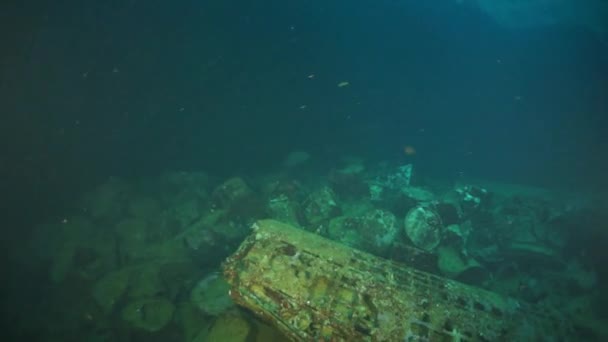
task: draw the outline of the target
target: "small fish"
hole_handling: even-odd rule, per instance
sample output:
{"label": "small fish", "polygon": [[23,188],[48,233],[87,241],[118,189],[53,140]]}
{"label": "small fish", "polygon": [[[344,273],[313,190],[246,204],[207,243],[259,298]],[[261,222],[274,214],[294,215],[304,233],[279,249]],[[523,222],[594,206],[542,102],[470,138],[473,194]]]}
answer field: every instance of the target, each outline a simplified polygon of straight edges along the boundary
{"label": "small fish", "polygon": [[351,84],[347,81],[343,81],[337,84],[339,85],[336,85],[340,88],[345,87],[350,85]]}
{"label": "small fish", "polygon": [[405,146],[404,146],[403,150],[404,154],[408,156],[412,156],[416,154],[416,150],[413,146],[409,145]]}

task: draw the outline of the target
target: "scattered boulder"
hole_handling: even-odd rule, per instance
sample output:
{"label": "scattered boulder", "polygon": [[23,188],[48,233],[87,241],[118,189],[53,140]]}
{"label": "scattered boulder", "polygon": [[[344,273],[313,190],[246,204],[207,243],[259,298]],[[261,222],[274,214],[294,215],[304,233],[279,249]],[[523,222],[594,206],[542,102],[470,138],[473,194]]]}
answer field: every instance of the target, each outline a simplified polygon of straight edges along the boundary
{"label": "scattered boulder", "polygon": [[138,299],[130,302],[122,309],[121,314],[122,319],[128,323],[134,328],[143,330],[149,332],[157,332],[164,328],[172,319],[175,308],[174,304],[165,298],[160,297],[156,298]]}
{"label": "scattered boulder", "polygon": [[185,342],[195,341],[195,338],[203,332],[206,334],[211,324],[211,320],[203,314],[195,304],[190,302],[182,302],[177,307],[175,315],[176,315],[176,320],[181,327],[183,336]]}
{"label": "scattered boulder", "polygon": [[471,216],[475,213],[482,208],[487,205],[487,201],[489,200],[490,194],[486,189],[475,186],[467,185],[458,187],[454,190],[456,197],[457,204],[459,208],[462,217],[466,218]]}
{"label": "scattered boulder", "polygon": [[369,191],[372,201],[379,201],[386,200],[386,196],[391,197],[390,194],[401,193],[402,189],[410,186],[413,174],[413,166],[410,164],[406,164],[398,167],[390,173],[381,175],[369,182]]}
{"label": "scattered boulder", "polygon": [[215,320],[208,332],[202,332],[200,336],[195,340],[198,342],[208,341],[209,342],[215,341],[230,342],[247,342],[251,336],[252,338],[254,333],[252,325],[240,314],[235,312],[226,312]]}
{"label": "scattered boulder", "polygon": [[132,299],[153,297],[166,294],[166,290],[165,285],[159,273],[159,265],[155,262],[151,262],[144,265],[132,267],[129,268],[129,287],[127,296]]}
{"label": "scattered boulder", "polygon": [[429,251],[433,250],[440,244],[443,232],[443,225],[440,216],[432,205],[418,205],[418,206],[409,211],[405,218],[404,222],[405,232],[414,245],[425,250]]}
{"label": "scattered boulder", "polygon": [[487,273],[485,270],[476,260],[466,256],[461,253],[455,248],[448,246],[442,246],[437,249],[438,259],[438,267],[441,273],[451,278],[460,280],[467,283],[478,285],[485,280]]}
{"label": "scattered boulder", "polygon": [[341,242],[380,256],[387,256],[389,251],[397,239],[400,229],[400,223],[394,214],[388,211],[379,209],[374,209],[361,216],[349,218],[347,217],[342,217],[331,220],[328,233],[330,237]]}
{"label": "scattered boulder", "polygon": [[219,209],[226,210],[231,218],[243,218],[252,221],[265,215],[265,206],[263,200],[260,199],[243,179],[238,177],[234,177],[227,180],[216,188],[212,195],[212,210]]}
{"label": "scattered boulder", "polygon": [[335,194],[331,188],[325,186],[311,193],[304,202],[303,207],[303,213],[309,230],[325,234],[326,229],[330,219],[337,216],[342,212],[338,205]]}
{"label": "scattered boulder", "polygon": [[200,280],[198,283],[192,290],[190,296],[190,300],[203,312],[209,315],[216,316],[235,306],[229,294],[230,286],[219,273],[215,272]]}
{"label": "scattered boulder", "polygon": [[270,198],[267,205],[268,207],[269,216],[274,219],[291,225],[297,227],[301,225],[300,220],[301,214],[301,210],[298,202],[283,194],[278,195],[278,196]]}
{"label": "scattered boulder", "polygon": [[115,306],[121,299],[126,292],[129,284],[129,272],[125,270],[119,270],[108,273],[94,284],[92,292],[92,295],[96,302],[102,309],[105,314],[108,314],[112,312]]}

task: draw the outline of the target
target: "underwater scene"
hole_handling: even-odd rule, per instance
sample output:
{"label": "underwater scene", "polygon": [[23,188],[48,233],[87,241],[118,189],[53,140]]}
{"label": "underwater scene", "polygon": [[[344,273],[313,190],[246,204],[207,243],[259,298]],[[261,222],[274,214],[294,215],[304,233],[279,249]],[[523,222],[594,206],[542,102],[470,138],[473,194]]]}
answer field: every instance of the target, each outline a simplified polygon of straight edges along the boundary
{"label": "underwater scene", "polygon": [[608,0],[265,0],[206,0],[6,1],[0,5],[0,37],[5,51],[0,56],[1,178],[2,207],[2,341],[147,342],[402,341],[608,341]]}

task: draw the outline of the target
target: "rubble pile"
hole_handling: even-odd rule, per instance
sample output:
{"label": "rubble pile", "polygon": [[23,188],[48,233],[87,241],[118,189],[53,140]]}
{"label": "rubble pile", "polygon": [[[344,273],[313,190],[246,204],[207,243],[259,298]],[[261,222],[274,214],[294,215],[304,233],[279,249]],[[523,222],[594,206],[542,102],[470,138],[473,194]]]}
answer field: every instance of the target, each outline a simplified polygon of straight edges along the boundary
{"label": "rubble pile", "polygon": [[132,336],[134,340],[153,338],[189,341],[215,341],[221,336],[233,335],[221,341],[281,340],[277,332],[238,309],[228,297],[228,286],[218,272],[221,263],[232,254],[250,233],[252,224],[261,219],[273,219],[365,252],[441,277],[458,281],[532,305],[547,305],[558,309],[592,340],[608,337],[601,316],[607,312],[597,304],[606,298],[599,289],[602,278],[597,262],[601,249],[588,250],[589,237],[606,236],[602,202],[572,200],[577,196],[528,187],[477,181],[460,184],[434,184],[420,182],[413,165],[367,165],[360,159],[352,158],[353,165],[343,164],[317,178],[298,179],[293,164],[284,172],[262,177],[215,179],[201,172],[178,172],[138,181],[111,178],[76,202],[72,211],[58,222],[41,224],[32,235],[28,245],[36,257],[36,269],[46,269],[51,302],[74,314],[49,316],[47,307],[35,309],[23,326],[39,326],[43,335],[58,338],[67,334],[87,335],[89,340],[114,340],[121,336]]}

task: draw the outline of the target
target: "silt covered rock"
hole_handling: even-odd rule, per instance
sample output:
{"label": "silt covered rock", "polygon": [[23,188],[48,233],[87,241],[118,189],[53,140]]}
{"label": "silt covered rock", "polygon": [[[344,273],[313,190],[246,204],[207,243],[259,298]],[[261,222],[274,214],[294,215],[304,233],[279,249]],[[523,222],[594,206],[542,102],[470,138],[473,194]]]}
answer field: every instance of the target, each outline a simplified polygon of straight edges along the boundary
{"label": "silt covered rock", "polygon": [[129,272],[125,270],[119,270],[107,274],[94,284],[92,295],[97,304],[101,307],[103,312],[107,314],[111,313],[116,304],[123,296],[127,290],[129,283]]}
{"label": "silt covered rock", "polygon": [[162,329],[171,321],[175,307],[170,301],[164,298],[150,298],[148,299],[141,299],[135,300],[127,304],[123,309],[121,313],[122,319],[130,324],[134,328],[143,330],[149,332],[156,332]]}
{"label": "silt covered rock", "polygon": [[435,249],[439,244],[441,240],[443,231],[443,225],[439,215],[432,205],[419,205],[408,212],[404,220],[405,232],[412,242],[418,247],[428,251]]}
{"label": "silt covered rock", "polygon": [[398,236],[400,228],[400,224],[395,215],[388,211],[379,209],[374,209],[360,216],[354,217],[342,217],[331,220],[328,231],[330,238],[334,239],[346,244],[369,252],[384,257],[393,245]]}
{"label": "silt covered rock", "polygon": [[337,216],[341,213],[341,210],[337,203],[335,193],[328,187],[323,187],[311,193],[305,201],[303,210],[305,219],[311,230],[318,232],[324,232],[327,227],[323,226],[328,224],[330,219]]}
{"label": "silt covered rock", "polygon": [[215,316],[224,312],[235,305],[229,295],[230,286],[219,273],[212,273],[198,282],[198,284],[192,289],[190,297],[191,301],[203,312],[209,315]]}

